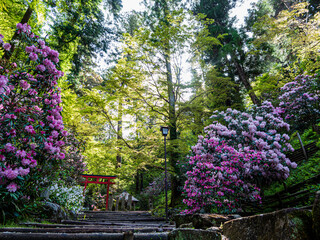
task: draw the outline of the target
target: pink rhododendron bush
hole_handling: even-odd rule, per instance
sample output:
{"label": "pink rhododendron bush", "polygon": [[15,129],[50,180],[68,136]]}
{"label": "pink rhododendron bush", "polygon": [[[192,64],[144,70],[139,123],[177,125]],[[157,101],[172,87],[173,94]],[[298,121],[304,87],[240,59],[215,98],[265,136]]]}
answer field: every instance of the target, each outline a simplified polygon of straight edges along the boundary
{"label": "pink rhododendron bush", "polygon": [[192,149],[191,154],[188,158],[187,166],[188,170],[186,173],[187,178],[184,188],[184,203],[188,206],[184,213],[193,213],[202,210],[209,212],[214,209],[219,212],[229,213],[230,212],[241,211],[242,202],[249,202],[261,203],[260,190],[261,186],[277,180],[284,180],[289,176],[290,168],[295,168],[297,165],[289,160],[284,153],[293,150],[292,146],[288,143],[289,137],[286,133],[289,129],[289,125],[280,116],[281,112],[281,108],[274,108],[270,102],[264,102],[261,107],[254,107],[248,112],[242,112],[235,110],[229,109],[225,112],[216,112],[212,117],[215,121],[210,125],[205,128],[205,136],[199,136],[198,143]]}
{"label": "pink rhododendron bush", "polygon": [[[57,81],[64,74],[57,69],[59,53],[46,46],[45,42],[31,32],[30,26],[18,23],[16,32],[19,37],[15,43],[15,47],[3,42],[3,36],[0,34],[0,57],[2,56],[0,63],[0,165],[0,201],[1,209],[8,208],[8,203],[34,197],[39,193],[39,186],[45,182],[49,182],[58,175],[67,153],[66,149],[70,148],[70,144],[66,145],[66,138],[69,134],[64,129],[61,113],[62,109],[59,105],[61,103],[60,90],[57,85]],[[3,58],[6,52],[10,54],[12,50],[11,62]]]}
{"label": "pink rhododendron bush", "polygon": [[306,75],[298,75],[294,81],[288,83],[281,88],[281,94],[278,98],[280,102],[279,106],[281,110],[281,114],[285,121],[290,123],[295,130],[302,130],[307,128],[311,125],[316,123],[320,116],[319,105],[319,91],[320,87],[319,76],[320,75],[316,74],[312,76]]}

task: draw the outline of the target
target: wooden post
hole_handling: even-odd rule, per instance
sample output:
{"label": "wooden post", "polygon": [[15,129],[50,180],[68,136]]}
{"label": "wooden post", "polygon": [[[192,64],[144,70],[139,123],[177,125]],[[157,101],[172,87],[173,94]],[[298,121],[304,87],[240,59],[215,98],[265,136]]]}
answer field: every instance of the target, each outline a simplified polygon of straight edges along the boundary
{"label": "wooden post", "polygon": [[85,186],[84,187],[83,194],[85,197],[85,192],[88,182],[88,178],[86,176]]}
{"label": "wooden post", "polygon": [[120,202],[119,195],[116,199],[116,202],[115,211],[118,211],[119,207],[119,200]]}
{"label": "wooden post", "polygon": [[149,209],[152,210],[153,208],[153,206],[151,198],[149,198]]}
{"label": "wooden post", "polygon": [[113,196],[111,195],[109,195],[109,199],[108,208],[107,210],[112,211],[113,203]]}
{"label": "wooden post", "polygon": [[123,198],[121,200],[121,210],[124,211],[125,209],[125,198],[123,195]]}
{"label": "wooden post", "polygon": [[130,194],[129,193],[127,205],[127,210],[131,211],[132,203],[132,195]]}
{"label": "wooden post", "polygon": [[306,160],[308,160],[307,154],[302,141],[299,133],[297,131],[297,134],[301,147]]}
{"label": "wooden post", "polygon": [[123,240],[134,240],[134,233],[131,231],[127,231],[129,232],[124,232],[123,236]]}

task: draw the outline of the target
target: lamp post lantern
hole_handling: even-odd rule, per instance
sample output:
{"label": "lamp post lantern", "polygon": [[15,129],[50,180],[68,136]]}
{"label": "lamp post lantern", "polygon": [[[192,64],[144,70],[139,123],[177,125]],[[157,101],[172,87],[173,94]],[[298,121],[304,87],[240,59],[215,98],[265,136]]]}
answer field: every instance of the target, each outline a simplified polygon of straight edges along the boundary
{"label": "lamp post lantern", "polygon": [[161,126],[160,131],[161,131],[163,136],[164,136],[164,142],[165,158],[165,195],[166,207],[165,212],[166,210],[166,222],[168,222],[168,205],[167,188],[167,168],[166,151],[166,136],[168,135],[169,129],[168,127]]}

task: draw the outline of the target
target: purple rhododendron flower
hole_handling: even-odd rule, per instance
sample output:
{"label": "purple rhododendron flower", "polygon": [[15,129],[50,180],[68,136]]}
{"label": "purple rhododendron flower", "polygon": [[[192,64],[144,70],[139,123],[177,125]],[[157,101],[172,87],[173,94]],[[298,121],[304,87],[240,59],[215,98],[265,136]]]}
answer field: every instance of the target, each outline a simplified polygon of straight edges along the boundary
{"label": "purple rhododendron flower", "polygon": [[9,179],[11,180],[15,179],[18,175],[18,173],[19,173],[17,169],[13,170],[12,169],[8,169],[4,171],[4,176]]}
{"label": "purple rhododendron flower", "polygon": [[40,64],[40,66],[39,64],[36,68],[36,70],[42,71],[40,72],[44,72],[46,69],[46,67],[45,66]]}
{"label": "purple rhododendron flower", "polygon": [[27,46],[25,49],[26,52],[28,53],[32,53],[34,48],[32,47],[34,46]]}
{"label": "purple rhododendron flower", "polygon": [[30,168],[25,168],[25,169],[21,167],[19,167],[18,171],[20,176],[25,176],[29,174],[30,170]]}
{"label": "purple rhododendron flower", "polygon": [[8,192],[12,192],[12,193],[17,191],[18,187],[18,185],[16,183],[12,182],[6,187],[8,190]]}
{"label": "purple rhododendron flower", "polygon": [[38,59],[38,55],[35,53],[31,52],[29,55],[30,60],[32,61],[36,61]]}
{"label": "purple rhododendron flower", "polygon": [[7,143],[4,147],[4,149],[8,152],[12,152],[16,150],[16,149],[11,143]]}
{"label": "purple rhododendron flower", "polygon": [[6,76],[1,75],[0,78],[0,88],[2,88],[6,86],[8,82],[8,80]]}
{"label": "purple rhododendron flower", "polygon": [[[191,156],[188,157],[186,174],[187,178],[184,188],[184,202],[188,208],[184,213],[193,213],[203,208],[210,206],[214,206],[226,212],[231,212],[236,209],[241,209],[241,201],[252,201],[261,202],[260,191],[253,179],[257,177],[261,178],[261,181],[269,182],[286,179],[289,175],[289,167],[296,167],[296,164],[291,162],[284,153],[289,150],[293,150],[292,146],[288,143],[289,137],[287,134],[280,134],[280,131],[288,131],[290,127],[281,117],[282,111],[275,111],[276,108],[269,102],[265,102],[259,107],[253,106],[251,110],[246,113],[231,109],[221,112],[216,111],[213,117],[215,121],[210,125],[205,128],[205,135],[198,138],[198,143],[191,148]],[[218,121],[222,120],[223,124]]]}
{"label": "purple rhododendron flower", "polygon": [[7,51],[9,51],[11,49],[11,45],[9,43],[5,43],[4,45],[3,43],[3,48]]}
{"label": "purple rhododendron flower", "polygon": [[24,90],[28,90],[30,88],[30,84],[25,81],[26,80],[21,80],[20,83],[20,87]]}
{"label": "purple rhododendron flower", "polygon": [[35,133],[34,129],[32,125],[29,125],[25,127],[25,129],[28,133],[32,134],[36,134]]}

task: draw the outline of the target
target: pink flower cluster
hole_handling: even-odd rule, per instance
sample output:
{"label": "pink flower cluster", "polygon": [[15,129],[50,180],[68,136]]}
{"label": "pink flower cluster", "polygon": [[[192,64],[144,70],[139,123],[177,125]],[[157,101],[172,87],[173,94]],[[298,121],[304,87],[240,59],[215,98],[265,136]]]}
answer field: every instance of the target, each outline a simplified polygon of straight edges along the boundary
{"label": "pink flower cluster", "polygon": [[0,76],[0,94],[2,94],[6,91],[8,80],[6,76]]}
{"label": "pink flower cluster", "polygon": [[34,34],[32,37],[31,27],[26,23],[23,24],[19,23],[18,23],[16,27],[17,27],[17,32],[18,34],[25,33],[29,35],[31,35],[32,39],[34,36]]}
{"label": "pink flower cluster", "polygon": [[251,178],[250,173],[245,165],[249,163],[255,166],[261,161],[261,157],[260,153],[255,153],[254,151],[240,152],[229,146],[224,141],[213,139],[206,139],[203,143],[206,150],[206,153],[189,157],[190,170],[186,172],[187,178],[184,188],[185,199],[183,201],[189,208],[183,212],[189,214],[202,210],[210,208],[214,206],[218,208],[220,212],[230,212],[240,208],[240,204],[244,199],[252,201],[261,201],[259,194],[260,189],[254,184],[247,180]]}
{"label": "pink flower cluster", "polygon": [[229,109],[225,112],[220,112],[216,111],[212,117],[215,121],[210,125],[205,128],[205,137],[199,136],[197,144],[192,147],[192,154],[188,159],[187,166],[189,170],[186,172],[187,178],[184,188],[185,199],[184,200],[188,207],[185,213],[192,213],[210,207],[215,207],[226,212],[230,212],[241,209],[241,202],[246,201],[253,201],[260,202],[260,188],[261,184],[268,184],[273,181],[286,179],[289,175],[289,168],[294,168],[298,165],[292,162],[286,157],[285,152],[294,150],[288,142],[289,138],[287,134],[281,132],[289,131],[289,126],[280,116],[280,112],[278,108],[274,108],[270,102],[264,102],[261,107],[254,106],[250,111],[245,112]]}
{"label": "pink flower cluster", "polygon": [[[64,74],[56,68],[59,61],[59,56],[58,52],[49,48],[45,43],[32,33],[29,25],[18,23],[16,31],[20,38],[20,46],[24,52],[24,57],[20,54],[19,66],[15,63],[11,63],[1,62],[0,71],[0,172],[1,187],[12,193],[14,193],[22,188],[26,176],[30,176],[30,174],[38,174],[49,165],[52,166],[59,166],[60,161],[65,158],[65,143],[63,140],[68,134],[64,129],[61,113],[62,109],[61,102],[60,90],[57,86],[57,80]],[[2,41],[3,36],[0,34],[0,45],[6,51],[10,51],[11,45]],[[23,64],[22,60],[26,60]],[[36,166],[38,170],[35,171]]]}

